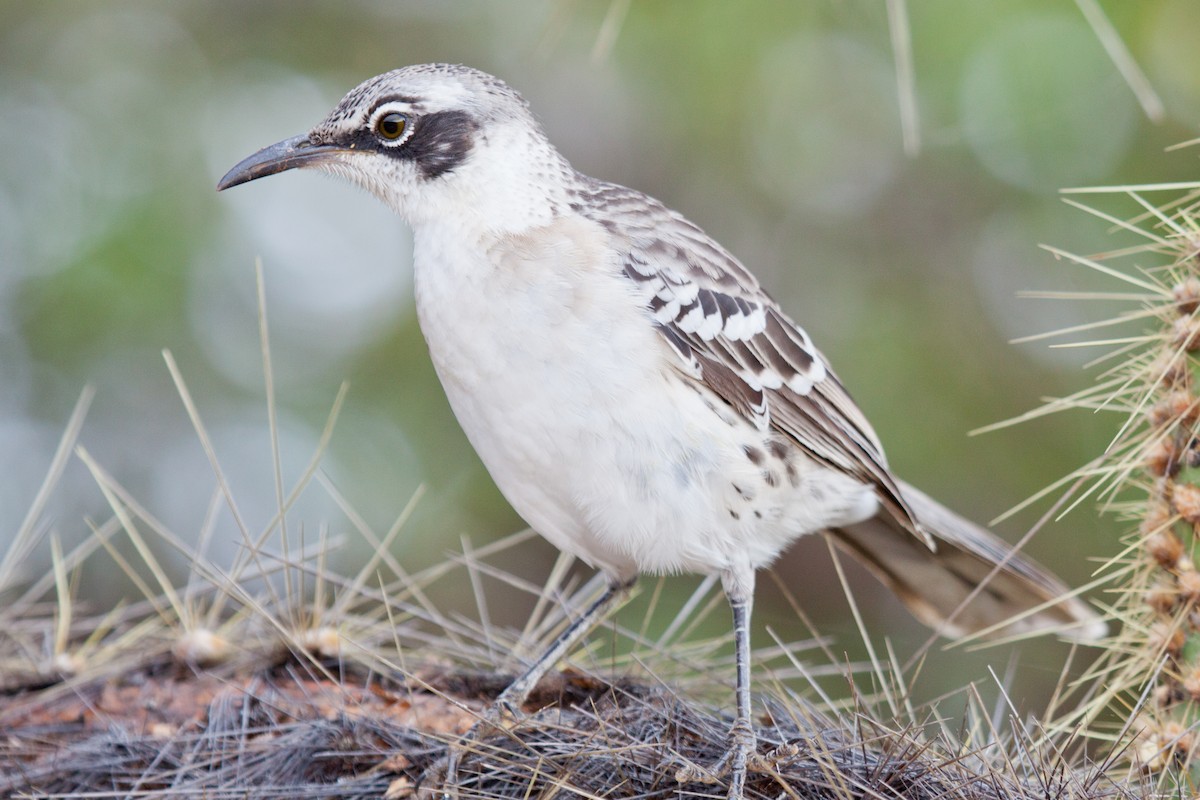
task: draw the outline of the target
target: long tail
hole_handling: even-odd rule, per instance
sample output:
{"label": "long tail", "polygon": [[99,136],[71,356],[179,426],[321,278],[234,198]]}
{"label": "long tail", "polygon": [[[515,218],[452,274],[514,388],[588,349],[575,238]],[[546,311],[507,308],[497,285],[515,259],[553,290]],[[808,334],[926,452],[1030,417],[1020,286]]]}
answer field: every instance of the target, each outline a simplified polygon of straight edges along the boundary
{"label": "long tail", "polygon": [[[1106,623],[1080,599],[1066,596],[1070,591],[1060,580],[1039,565],[1013,552],[1011,547],[980,526],[966,520],[908,484],[899,482],[904,498],[919,523],[936,541],[935,553],[902,522],[885,511],[868,521],[831,531],[834,541],[861,561],[900,598],[918,619],[948,637],[957,637],[991,628],[1010,619],[1011,623],[995,630],[995,636],[1040,631],[1057,631],[1071,640],[1090,641],[1103,637],[1107,631]],[[985,579],[984,587],[967,599]]]}

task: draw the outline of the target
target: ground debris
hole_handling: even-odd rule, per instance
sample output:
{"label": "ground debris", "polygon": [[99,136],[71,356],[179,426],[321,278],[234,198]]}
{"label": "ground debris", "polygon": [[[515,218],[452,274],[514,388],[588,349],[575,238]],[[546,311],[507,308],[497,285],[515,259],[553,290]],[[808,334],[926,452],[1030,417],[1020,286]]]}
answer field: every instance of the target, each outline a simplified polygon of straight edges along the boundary
{"label": "ground debris", "polygon": [[[330,664],[323,669],[297,661],[242,675],[151,666],[82,683],[43,702],[15,695],[0,707],[0,796],[49,798],[72,796],[151,798],[375,800],[416,796],[426,772],[446,756],[446,744],[466,730],[511,676],[431,671],[407,676],[383,676],[357,666]],[[588,676],[563,673],[547,677],[526,708],[529,716],[512,729],[483,737],[464,755],[459,772],[459,797],[522,799],[535,796],[638,797],[723,796],[720,784],[680,784],[673,777],[682,766],[710,767],[723,755],[729,721],[660,686],[627,681],[612,685]],[[924,740],[919,730],[882,733],[803,709],[778,707],[758,728],[763,770],[751,775],[748,798],[904,798],[908,800],[1144,797],[1141,793],[1060,766],[1022,777]]]}

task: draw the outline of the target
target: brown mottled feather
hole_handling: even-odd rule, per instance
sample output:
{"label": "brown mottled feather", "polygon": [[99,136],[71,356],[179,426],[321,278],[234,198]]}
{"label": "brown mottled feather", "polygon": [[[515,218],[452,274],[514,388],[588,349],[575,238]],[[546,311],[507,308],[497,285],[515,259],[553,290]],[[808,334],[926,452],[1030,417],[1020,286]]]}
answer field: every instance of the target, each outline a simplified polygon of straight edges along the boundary
{"label": "brown mottled feather", "polygon": [[[931,547],[933,543],[909,509],[887,466],[882,447],[871,426],[804,331],[790,319],[738,260],[687,219],[639,192],[602,182],[590,181],[575,207],[580,214],[609,220],[609,232],[623,246],[625,274],[652,293],[647,302],[663,332],[677,352],[683,342],[694,357],[688,365],[700,373],[692,376],[748,417],[758,414],[815,460],[876,487],[881,501],[904,527]],[[743,320],[730,337],[722,325],[715,331],[688,324],[693,317],[710,321],[708,328],[740,314]],[[675,308],[661,295],[671,293],[691,299]],[[750,320],[745,309],[757,315]]]}

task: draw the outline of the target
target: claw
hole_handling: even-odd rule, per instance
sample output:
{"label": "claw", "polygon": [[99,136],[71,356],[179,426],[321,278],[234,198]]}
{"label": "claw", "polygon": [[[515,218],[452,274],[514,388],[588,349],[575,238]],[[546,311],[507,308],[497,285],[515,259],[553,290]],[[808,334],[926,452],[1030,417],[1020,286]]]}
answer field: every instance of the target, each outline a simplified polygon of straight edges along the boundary
{"label": "claw", "polygon": [[516,705],[502,694],[480,717],[476,723],[458,740],[448,746],[447,754],[424,771],[417,794],[417,800],[456,800],[458,796],[458,770],[463,753],[468,751],[473,743],[494,732],[505,733],[518,726],[524,720],[524,715]]}
{"label": "claw", "polygon": [[756,737],[753,729],[747,721],[737,719],[730,732],[731,746],[724,756],[709,770],[688,762],[677,770],[675,776],[677,783],[692,783],[715,784],[726,776],[730,776],[729,800],[742,800],[748,771],[759,765],[762,758],[755,753]]}
{"label": "claw", "polygon": [[731,746],[724,756],[709,770],[687,761],[675,771],[675,779],[679,784],[698,783],[710,785],[717,783],[726,776],[730,776],[729,800],[743,800],[746,778],[750,772],[774,773],[778,771],[779,764],[798,755],[801,748],[796,743],[786,742],[763,754],[756,753],[756,740],[752,728],[735,724],[731,732]]}
{"label": "claw", "polygon": [[423,789],[421,800],[454,800],[458,794],[458,768],[463,752],[487,732],[495,731],[505,733],[517,726],[524,717],[521,707],[544,674],[560,660],[581,637],[585,635],[616,604],[626,597],[637,577],[618,580],[613,576],[604,594],[592,602],[558,637],[523,674],[511,683],[465,735],[449,747],[446,757],[426,770],[421,782]]}
{"label": "claw", "polygon": [[688,763],[678,768],[675,774],[675,781],[682,784],[692,783],[713,784],[718,782],[720,777],[694,764]]}
{"label": "claw", "polygon": [[748,761],[748,771],[772,773],[777,771],[780,763],[795,757],[800,753],[800,748],[796,743],[787,742],[762,755],[752,752]]}

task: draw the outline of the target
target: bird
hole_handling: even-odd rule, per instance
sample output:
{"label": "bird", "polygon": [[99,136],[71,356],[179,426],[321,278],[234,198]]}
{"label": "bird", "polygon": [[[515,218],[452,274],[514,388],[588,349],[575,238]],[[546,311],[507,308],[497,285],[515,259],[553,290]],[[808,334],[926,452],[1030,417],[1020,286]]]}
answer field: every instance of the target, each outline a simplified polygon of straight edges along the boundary
{"label": "bird", "polygon": [[519,515],[552,544],[603,573],[608,586],[500,696],[495,713],[517,715],[536,683],[628,594],[640,574],[693,573],[718,576],[732,611],[736,660],[735,707],[728,754],[704,776],[727,781],[731,800],[743,798],[749,769],[759,760],[752,721],[750,623],[756,574],[801,536],[821,533],[866,565],[922,621],[950,638],[991,630],[1013,635],[1050,630],[1084,642],[1105,636],[1105,622],[1054,575],[893,474],[878,436],[814,342],[735,256],[686,217],[644,193],[582,174],[553,146],[525,99],[501,79],[462,64],[421,64],[380,74],[353,88],[312,130],[263,148],[234,166],[218,183],[218,191],[292,169],[314,169],[350,180],[388,205],[413,231],[414,304],[433,365],[457,420],[501,492]]}

